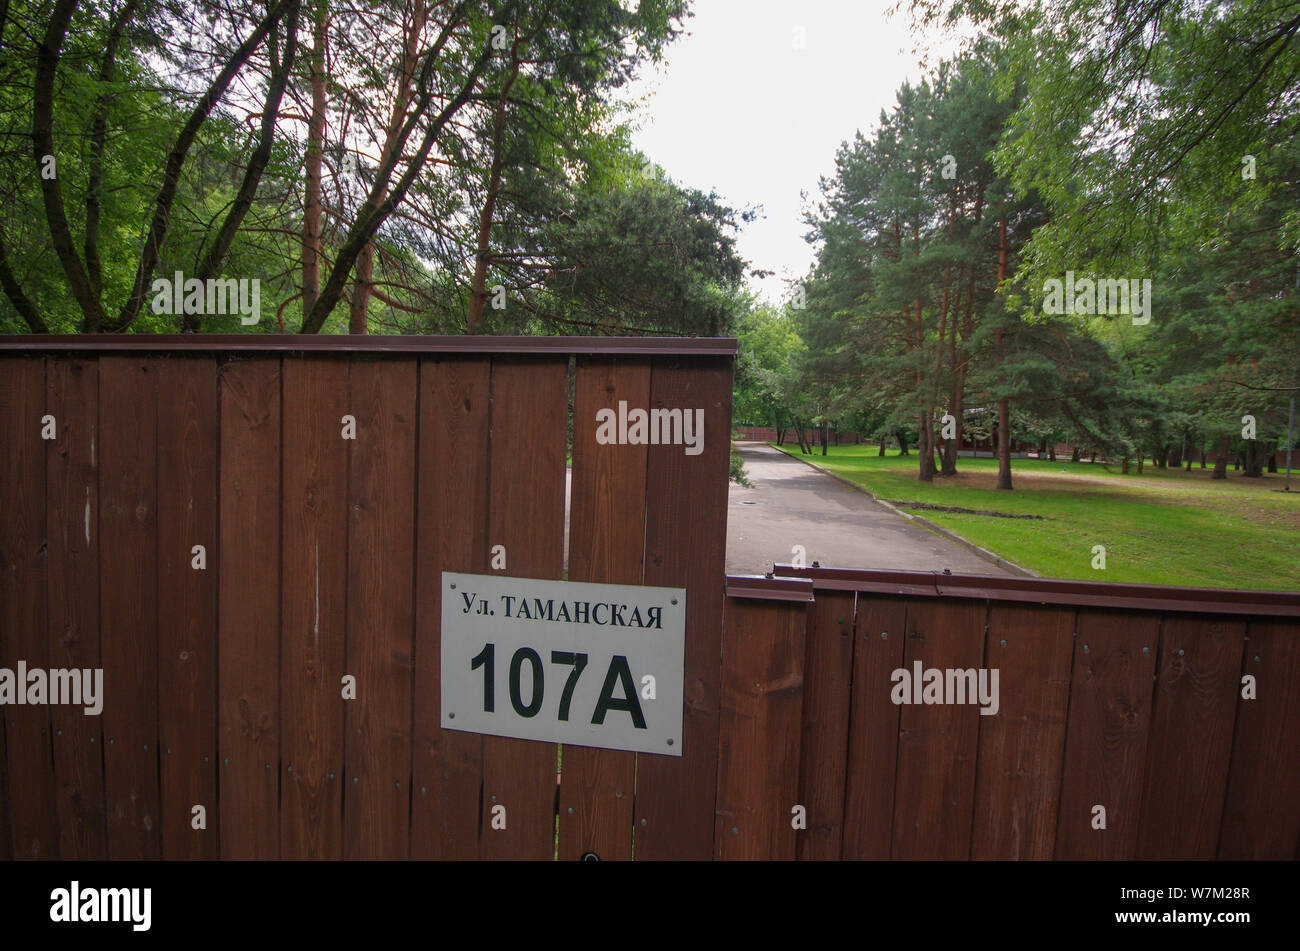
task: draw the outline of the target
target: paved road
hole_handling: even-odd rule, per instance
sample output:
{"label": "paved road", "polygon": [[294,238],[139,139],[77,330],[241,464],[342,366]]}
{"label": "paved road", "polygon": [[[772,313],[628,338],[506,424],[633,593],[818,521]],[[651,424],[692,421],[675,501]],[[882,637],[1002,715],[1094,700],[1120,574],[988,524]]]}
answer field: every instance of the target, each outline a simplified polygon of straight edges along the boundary
{"label": "paved road", "polygon": [[990,560],[887,509],[864,494],[762,443],[741,443],[737,445],[753,488],[730,485],[726,569],[731,574],[762,574],[770,571],[774,562],[790,563],[793,545],[804,545],[808,565],[817,560],[824,566],[906,570],[940,570],[989,575],[1007,575],[1011,573]]}

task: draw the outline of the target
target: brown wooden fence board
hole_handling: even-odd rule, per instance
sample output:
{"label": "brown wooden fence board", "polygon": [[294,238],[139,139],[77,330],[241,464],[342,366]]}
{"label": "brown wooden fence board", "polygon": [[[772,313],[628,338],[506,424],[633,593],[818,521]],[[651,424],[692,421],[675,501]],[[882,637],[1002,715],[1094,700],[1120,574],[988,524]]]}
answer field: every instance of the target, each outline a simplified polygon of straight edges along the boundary
{"label": "brown wooden fence board", "polygon": [[1300,786],[1300,659],[1300,622],[1279,620],[1250,622],[1242,674],[1255,677],[1256,700],[1241,699],[1240,681],[1237,690],[1237,719],[1218,854],[1219,859],[1286,859],[1294,856],[1300,832],[1300,807],[1297,803]]}
{"label": "brown wooden fence board", "polygon": [[[596,442],[596,413],[603,408],[617,409],[621,400],[631,408],[648,408],[650,395],[650,365],[646,360],[578,357],[576,367],[573,425],[574,429],[568,565],[568,580],[640,585],[643,579],[647,462],[651,447],[636,445],[601,445]],[[576,859],[591,851],[603,859],[630,859],[632,855],[633,802],[636,759],[635,753],[575,746],[565,746],[559,800],[559,859]],[[678,446],[654,446],[654,452],[679,452]]]}
{"label": "brown wooden fence board", "polygon": [[[901,708],[892,857],[898,859],[963,859],[969,857],[980,713],[977,703],[927,705],[914,702]],[[908,637],[903,667],[911,674],[918,660],[924,668],[978,669],[983,666],[986,605],[978,601],[941,601],[909,606],[906,627]],[[916,698],[918,684],[913,683],[912,694]]]}
{"label": "brown wooden fence board", "polygon": [[803,606],[794,609],[786,602],[733,599],[728,602],[724,624],[718,768],[717,813],[715,831],[715,858],[733,860],[771,859],[792,861],[796,853],[796,831],[792,828],[793,809],[798,803],[800,725],[802,706],[806,621]]}
{"label": "brown wooden fence board", "polygon": [[488,567],[487,522],[488,518],[490,362],[487,358],[422,359],[420,370],[417,501],[417,561],[413,762],[411,858],[465,860],[478,858],[483,736],[441,729],[441,575],[443,571],[486,572]]}
{"label": "brown wooden fence board", "polygon": [[6,768],[0,769],[0,861],[10,861],[14,859],[10,819],[10,771],[5,738],[5,725],[4,718],[0,716],[0,764]]}
{"label": "brown wooden fence board", "polygon": [[[214,357],[162,359],[158,364],[158,453],[157,470],[158,542],[158,693],[162,855],[170,859],[210,859],[218,856],[219,837],[216,792],[216,603],[218,554],[217,489],[217,371]],[[194,569],[195,545],[203,545],[206,568]],[[203,806],[204,829],[194,829],[193,806]]]}
{"label": "brown wooden fence board", "polygon": [[721,647],[724,592],[728,462],[733,370],[729,359],[698,360],[657,360],[651,374],[651,408],[704,408],[705,428],[702,453],[693,457],[669,451],[651,453],[648,463],[645,584],[687,588],[682,755],[678,757],[650,755],[638,756],[636,800],[634,804],[636,858],[654,860],[704,860],[713,854],[720,683],[719,654]]}
{"label": "brown wooden fence board", "polygon": [[349,412],[356,418],[356,440],[350,442],[346,672],[356,677],[357,699],[345,702],[344,856],[350,858],[406,858],[409,854],[412,689],[414,538],[417,362],[414,358],[388,361],[355,360],[351,367]]}
{"label": "brown wooden fence board", "polygon": [[259,358],[226,363],[220,373],[220,465],[219,720],[220,855],[227,859],[275,859],[279,853],[279,784],[280,778],[278,673],[280,613],[279,585],[272,580],[280,577],[281,426],[281,370],[279,358]]}
{"label": "brown wooden fence board", "polygon": [[342,857],[343,743],[344,702],[342,698],[347,587],[348,445],[342,438],[342,417],[348,413],[349,363],[341,358],[286,358],[282,366],[284,413],[280,668],[279,673],[281,737],[280,854],[283,859],[338,859]]}
{"label": "brown wooden fence board", "polygon": [[981,716],[971,854],[972,860],[1051,859],[1057,828],[1057,795],[1060,787],[1070,686],[1075,610],[993,602],[990,606],[985,667],[999,670],[999,709],[996,715]]}
{"label": "brown wooden fence board", "polygon": [[[507,552],[507,576],[558,579],[562,575],[567,409],[567,360],[503,358],[493,360],[492,379],[489,546],[503,545]],[[544,860],[554,858],[556,775],[556,745],[503,737],[484,737],[481,857],[488,858]],[[492,806],[505,805],[506,828],[492,829]]]}
{"label": "brown wooden fence board", "polygon": [[108,854],[110,859],[150,859],[161,857],[160,796],[158,753],[157,518],[157,382],[160,360],[105,356],[100,363],[99,441],[101,510],[100,533],[101,646],[106,700],[103,715]]}
{"label": "brown wooden fence board", "polygon": [[[98,434],[98,364],[95,360],[50,359],[46,371],[46,411],[57,419],[57,440],[46,442],[47,570],[47,610],[51,667],[79,670],[101,669],[99,629],[99,486],[95,450]],[[104,860],[107,856],[102,717],[85,715],[85,706],[51,706],[61,859]]]}
{"label": "brown wooden fence board", "polygon": [[857,860],[885,860],[891,856],[900,708],[890,701],[891,672],[902,666],[906,641],[907,601],[860,593],[856,603],[856,622],[844,813],[843,858]]}
{"label": "brown wooden fence board", "polygon": [[1237,704],[1246,622],[1222,617],[1189,617],[1167,616],[1162,621],[1161,642],[1137,854],[1138,859],[1214,859],[1217,851]]}
{"label": "brown wooden fence board", "polygon": [[[16,671],[21,660],[30,668],[48,668],[49,649],[46,608],[45,444],[41,436],[45,399],[45,360],[17,358],[0,361],[0,635],[0,665]],[[8,770],[13,779],[9,790],[14,857],[46,860],[59,858],[59,838],[54,807],[56,786],[52,754],[50,706],[40,705],[6,705],[3,710],[6,727]]]}
{"label": "brown wooden fence board", "polygon": [[805,860],[835,860],[841,858],[853,660],[855,597],[853,593],[823,592],[807,610],[806,648],[800,763],[799,803],[805,806],[807,829],[797,833],[797,858]]}
{"label": "brown wooden fence board", "polygon": [[[1151,716],[1154,671],[1159,639],[1159,615],[1080,610],[1077,617],[1072,682],[1055,854],[1056,859],[1131,859],[1135,856]],[[1093,810],[1097,804],[1105,808],[1106,829],[1093,829]]]}

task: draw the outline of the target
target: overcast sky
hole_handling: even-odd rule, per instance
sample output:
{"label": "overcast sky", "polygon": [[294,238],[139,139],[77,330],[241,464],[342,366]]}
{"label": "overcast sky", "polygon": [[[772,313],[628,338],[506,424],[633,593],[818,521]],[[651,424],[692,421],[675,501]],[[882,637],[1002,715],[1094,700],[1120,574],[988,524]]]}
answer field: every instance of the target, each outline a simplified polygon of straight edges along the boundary
{"label": "overcast sky", "polygon": [[683,37],[670,46],[659,69],[647,68],[628,95],[645,98],[632,143],[682,185],[715,191],[734,208],[761,204],[765,216],[743,228],[738,250],[753,265],[776,274],[752,285],[774,302],[788,295],[786,279],[803,277],[813,260],[813,249],[803,238],[801,189],[815,202],[819,176],[831,174],[838,143],[874,126],[881,110],[893,106],[897,88],[906,80],[916,81],[924,72],[918,61],[928,47],[931,63],[957,45],[955,39],[910,33],[908,13],[887,14],[894,0],[696,0]]}

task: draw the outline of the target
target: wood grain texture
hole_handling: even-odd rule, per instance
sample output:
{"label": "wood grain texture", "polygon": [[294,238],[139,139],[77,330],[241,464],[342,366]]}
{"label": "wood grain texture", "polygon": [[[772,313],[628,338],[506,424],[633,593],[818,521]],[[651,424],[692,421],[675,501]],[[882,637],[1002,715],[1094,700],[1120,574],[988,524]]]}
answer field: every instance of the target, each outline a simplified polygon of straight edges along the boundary
{"label": "wood grain texture", "polygon": [[807,605],[803,602],[755,601],[733,598],[727,601],[724,630],[719,743],[715,858],[726,860],[794,860],[797,833],[792,826],[793,811],[798,802],[799,766]]}
{"label": "wood grain texture", "polygon": [[1241,699],[1240,679],[1236,691],[1237,717],[1218,855],[1223,860],[1294,858],[1300,831],[1300,741],[1300,622],[1290,619],[1250,620],[1242,674],[1256,678],[1256,700]]}
{"label": "wood grain texture", "polygon": [[279,856],[280,749],[279,695],[281,436],[281,360],[277,357],[226,362],[220,369],[220,521],[219,658],[218,707],[221,858],[230,859],[273,859]]}
{"label": "wood grain texture", "polygon": [[701,454],[692,456],[670,450],[652,452],[648,460],[645,585],[687,588],[685,643],[682,756],[639,755],[637,759],[635,818],[635,855],[638,860],[704,860],[713,854],[720,698],[720,658],[725,577],[726,530],[733,360],[728,358],[663,358],[655,360],[651,376],[651,408],[703,408],[705,422]]}
{"label": "wood grain texture", "polygon": [[356,419],[356,441],[349,441],[349,498],[346,673],[356,676],[357,700],[345,702],[344,858],[383,859],[405,858],[409,856],[412,688],[416,401],[417,361],[413,359],[352,361],[349,410]]}
{"label": "wood grain texture", "polygon": [[5,739],[5,727],[4,718],[0,716],[0,762],[5,768],[0,770],[0,861],[10,861],[14,859],[10,817],[10,772]]}
{"label": "wood grain texture", "polygon": [[807,808],[807,828],[797,834],[797,858],[804,860],[837,860],[841,857],[853,663],[855,597],[852,593],[819,591],[808,610],[798,801]]}
{"label": "wood grain texture", "polygon": [[281,730],[280,853],[283,859],[341,859],[343,852],[343,791],[344,701],[341,696],[345,659],[348,521],[348,448],[341,436],[341,419],[348,411],[349,364],[345,359],[326,357],[286,357],[282,366],[284,413],[280,663],[279,678]]}
{"label": "wood grain texture", "polygon": [[[50,659],[52,667],[84,671],[101,669],[99,626],[99,476],[96,452],[98,437],[98,364],[95,360],[49,359],[46,374],[46,411],[58,420],[57,439],[46,443],[46,490],[48,557],[47,605]],[[61,858],[103,861],[107,856],[102,717],[86,715],[84,705],[50,707],[54,738],[54,757]]]}
{"label": "wood grain texture", "polygon": [[[45,467],[47,450],[42,437],[42,418],[45,413],[45,360],[30,357],[0,359],[0,642],[0,666],[16,672],[20,660],[30,669],[49,667],[50,645],[47,625]],[[56,784],[51,742],[52,729],[49,705],[5,705],[2,709],[5,727],[12,846],[15,859],[59,859],[59,836],[55,811]]]}
{"label": "wood grain texture", "polygon": [[1210,860],[1216,856],[1230,760],[1246,622],[1224,617],[1165,617],[1162,623],[1161,642],[1138,843],[1137,858],[1156,860]]}
{"label": "wood grain texture", "polygon": [[[896,859],[966,859],[970,852],[980,709],[968,696],[966,703],[906,704],[901,707],[892,857]],[[909,604],[906,623],[907,644],[903,666],[912,674],[918,661],[923,668],[976,670],[983,666],[986,606],[983,602],[943,600]]]}
{"label": "wood grain texture", "polygon": [[[163,858],[172,859],[215,859],[219,853],[219,820],[216,783],[217,577],[219,532],[217,518],[217,368],[211,356],[160,360],[158,367],[158,677]],[[193,807],[203,806],[206,829],[193,829]],[[206,568],[196,570],[194,547],[203,545]]]}
{"label": "wood grain texture", "polygon": [[[507,576],[560,579],[563,569],[563,546],[568,377],[566,360],[497,357],[492,362],[489,546],[503,545],[507,551]],[[557,747],[553,744],[486,735],[483,750],[483,795],[480,852],[482,858],[548,860],[554,858]],[[506,829],[492,829],[492,807],[505,806]]]}
{"label": "wood grain texture", "polygon": [[981,716],[971,858],[978,860],[1047,860],[1053,856],[1058,818],[1057,809],[1063,760],[1073,652],[1074,609],[992,602],[990,606],[985,666],[999,670],[999,709],[996,715]]}
{"label": "wood grain texture", "polygon": [[[1077,616],[1071,692],[1055,854],[1058,859],[1131,859],[1135,856],[1151,716],[1154,670],[1159,637],[1158,615],[1080,609]],[[1093,807],[1105,806],[1106,829],[1093,829]]]}
{"label": "wood grain texture", "polygon": [[412,780],[411,858],[467,860],[478,859],[483,736],[441,729],[441,579],[443,571],[488,572],[488,521],[490,362],[487,358],[422,359],[419,383],[419,466],[417,482],[415,681]]}
{"label": "wood grain texture", "polygon": [[101,639],[105,698],[103,718],[108,847],[109,859],[152,859],[161,857],[160,792],[158,739],[157,530],[157,384],[160,360],[105,356],[100,361],[100,547]]}
{"label": "wood grain texture", "polygon": [[[577,358],[574,405],[573,471],[571,488],[568,580],[636,585],[643,583],[647,462],[650,452],[680,454],[679,446],[601,445],[596,442],[596,413],[605,407],[616,411],[621,400],[631,409],[649,407],[651,374],[649,362],[640,358]],[[636,753],[569,745],[565,747],[559,797],[559,859],[578,859],[591,851],[603,859],[631,859]]]}
{"label": "wood grain texture", "polygon": [[891,672],[902,666],[906,641],[906,618],[909,602],[900,598],[859,594],[857,599],[851,703],[844,812],[843,859],[887,861],[892,847],[900,708],[890,700]]}

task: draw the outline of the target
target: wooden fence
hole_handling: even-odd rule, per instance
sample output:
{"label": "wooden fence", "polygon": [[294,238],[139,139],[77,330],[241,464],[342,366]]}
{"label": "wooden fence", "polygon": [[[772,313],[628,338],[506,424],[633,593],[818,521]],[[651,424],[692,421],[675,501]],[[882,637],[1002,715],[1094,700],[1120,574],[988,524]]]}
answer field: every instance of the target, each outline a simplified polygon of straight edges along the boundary
{"label": "wooden fence", "polygon": [[[638,858],[708,857],[712,849],[733,341],[469,338],[124,337],[0,338],[0,668],[104,668],[106,701],[101,717],[70,706],[4,706],[0,775],[0,855],[28,858],[552,858],[570,858],[589,851],[610,858]],[[565,785],[557,787],[557,746],[439,729],[439,578],[443,569],[489,573],[491,547],[505,546],[506,575],[559,579],[562,572],[567,432],[571,400],[574,419],[569,578],[687,588],[688,595],[684,731],[680,758],[569,748],[563,758]],[[621,400],[633,406],[704,408],[703,452],[688,456],[681,446],[597,446],[593,412]],[[489,829],[492,805],[507,804],[507,829]],[[341,698],[344,675],[356,677],[356,700]],[[194,829],[195,805],[205,806],[206,829]],[[344,416],[355,419],[355,439],[344,439]],[[204,545],[205,568],[195,569],[195,545]]]}
{"label": "wooden fence", "polygon": [[[1294,859],[1300,852],[1300,595],[903,572],[795,568],[775,565],[775,579],[730,578],[726,613],[716,848],[724,858],[881,859]],[[984,716],[975,704],[894,703],[891,674],[922,668],[998,669],[999,712]],[[792,828],[795,805],[806,810],[806,831]],[[1254,699],[1243,699],[1245,677],[1253,678]]]}
{"label": "wooden fence", "polygon": [[[0,668],[104,668],[103,715],[64,705],[0,706],[0,858],[229,858],[735,858],[1294,857],[1300,828],[1300,596],[778,567],[779,578],[723,580],[733,340],[301,337],[0,337]],[[500,545],[511,577],[561,578],[564,553],[566,431],[573,425],[568,578],[688,589],[682,757],[565,747],[559,773],[556,745],[442,730],[439,725],[440,572],[489,572]],[[626,400],[630,406],[704,408],[706,433],[700,456],[673,446],[601,446],[595,440],[594,412]],[[1000,668],[1000,713],[982,717],[975,705],[897,706],[890,700],[890,672],[920,659],[928,667]],[[1257,678],[1258,699],[1240,700],[1242,674]],[[507,806],[506,829],[491,828],[493,806]],[[1106,807],[1107,829],[1091,829],[1094,805]],[[355,700],[339,688],[355,676]]]}

